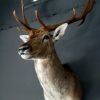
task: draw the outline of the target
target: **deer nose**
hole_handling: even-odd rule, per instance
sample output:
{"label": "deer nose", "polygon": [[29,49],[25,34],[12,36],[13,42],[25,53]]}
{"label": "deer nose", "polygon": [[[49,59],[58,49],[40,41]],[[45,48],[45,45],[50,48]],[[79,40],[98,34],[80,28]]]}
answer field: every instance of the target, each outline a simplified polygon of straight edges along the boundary
{"label": "deer nose", "polygon": [[19,46],[18,52],[20,55],[25,54],[25,51],[30,49],[32,47],[29,45],[24,45],[20,47]]}

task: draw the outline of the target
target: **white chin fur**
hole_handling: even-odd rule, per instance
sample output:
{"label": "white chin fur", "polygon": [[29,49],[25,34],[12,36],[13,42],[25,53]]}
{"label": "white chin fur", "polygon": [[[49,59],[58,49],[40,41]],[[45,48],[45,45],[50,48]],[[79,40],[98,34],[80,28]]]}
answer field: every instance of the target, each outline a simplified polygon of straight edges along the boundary
{"label": "white chin fur", "polygon": [[21,55],[21,58],[27,60],[31,60],[32,59],[30,55]]}

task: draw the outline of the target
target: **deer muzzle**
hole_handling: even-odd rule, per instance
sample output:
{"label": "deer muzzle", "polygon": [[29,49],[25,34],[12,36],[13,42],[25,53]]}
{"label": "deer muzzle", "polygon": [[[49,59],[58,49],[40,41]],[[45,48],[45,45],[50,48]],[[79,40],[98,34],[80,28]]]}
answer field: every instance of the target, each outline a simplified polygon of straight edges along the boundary
{"label": "deer muzzle", "polygon": [[31,46],[27,44],[28,45],[23,45],[19,47],[18,51],[19,55],[23,55],[28,54],[30,49],[31,49]]}

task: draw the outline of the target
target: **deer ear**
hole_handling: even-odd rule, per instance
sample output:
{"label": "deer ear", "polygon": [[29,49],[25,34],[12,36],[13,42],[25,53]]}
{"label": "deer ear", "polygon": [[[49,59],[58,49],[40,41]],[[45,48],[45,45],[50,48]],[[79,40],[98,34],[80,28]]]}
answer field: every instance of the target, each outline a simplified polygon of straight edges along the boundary
{"label": "deer ear", "polygon": [[66,29],[68,25],[68,23],[65,23],[61,25],[56,28],[53,34],[53,40],[54,42],[58,40],[62,37],[63,37],[63,36],[65,33]]}
{"label": "deer ear", "polygon": [[21,35],[19,36],[21,40],[25,43],[26,42],[28,42],[29,38],[29,36],[27,35]]}

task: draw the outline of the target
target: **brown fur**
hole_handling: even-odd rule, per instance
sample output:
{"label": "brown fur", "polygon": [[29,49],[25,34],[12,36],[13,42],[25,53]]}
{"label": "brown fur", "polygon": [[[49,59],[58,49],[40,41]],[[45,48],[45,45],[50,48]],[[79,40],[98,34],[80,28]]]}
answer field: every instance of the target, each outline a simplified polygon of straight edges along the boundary
{"label": "brown fur", "polygon": [[[34,63],[38,78],[42,87],[43,87],[45,100],[81,100],[81,90],[79,81],[77,77],[73,71],[67,66],[66,67],[62,65],[58,57],[54,48],[54,36],[53,38],[51,34],[50,36],[50,32],[53,31],[60,26],[60,25],[65,23],[70,24],[77,21],[82,20],[81,24],[83,23],[85,19],[88,14],[92,9],[95,3],[95,0],[88,0],[84,7],[79,16],[76,14],[76,10],[74,8],[73,11],[73,15],[70,19],[65,21],[58,24],[52,25],[45,25],[45,24],[41,19],[37,10],[35,13],[36,17],[42,26],[38,29],[37,29],[30,27],[24,14],[24,4],[23,0],[21,0],[22,10],[23,22],[18,16],[17,18],[16,13],[14,9],[13,14],[16,20],[24,26],[23,31],[27,32],[29,34],[29,38],[27,42],[19,47],[19,54],[20,54],[22,58],[35,61],[34,62]],[[43,40],[44,36],[47,36],[44,42],[44,40]],[[59,39],[60,38],[55,38],[55,41]],[[61,36],[63,35],[61,32],[59,36]]]}
{"label": "brown fur", "polygon": [[[37,75],[42,86],[43,87],[44,93],[46,100],[49,100],[50,97],[50,100],[77,100],[81,100],[81,90],[79,81],[77,77],[73,71],[67,66],[62,66],[62,65],[57,56],[56,53],[53,53],[45,59],[37,60],[35,60],[34,65],[35,63],[35,67],[37,74]],[[40,66],[39,67],[39,62],[42,65]],[[55,94],[57,93],[57,95]],[[52,89],[53,88],[55,89]],[[56,93],[55,92],[56,90]],[[70,99],[69,98],[70,96]]]}
{"label": "brown fur", "polygon": [[[42,34],[35,37],[33,38],[31,37],[28,42],[22,45],[21,44],[21,48],[23,48],[29,45],[31,48],[27,49],[27,51],[26,55],[25,53],[26,57],[28,52],[28,55],[31,55],[26,59],[30,59],[34,61],[34,65],[36,70],[37,75],[41,85],[42,85],[44,92],[44,94],[45,100],[81,100],[81,90],[79,81],[77,77],[73,71],[69,69],[69,66],[63,67],[58,57],[57,56],[56,52],[54,48],[54,44],[51,37],[47,34]],[[42,40],[44,35],[48,36],[49,37],[48,41],[44,42]]]}

